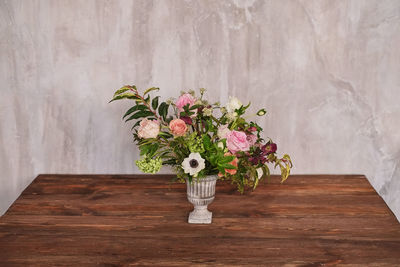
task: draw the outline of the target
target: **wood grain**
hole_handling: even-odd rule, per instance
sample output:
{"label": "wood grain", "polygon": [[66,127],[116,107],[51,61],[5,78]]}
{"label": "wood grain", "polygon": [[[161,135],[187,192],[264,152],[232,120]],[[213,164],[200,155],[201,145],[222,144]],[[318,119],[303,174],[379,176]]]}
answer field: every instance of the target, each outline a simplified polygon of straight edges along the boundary
{"label": "wood grain", "polygon": [[270,183],[261,184],[257,190],[240,195],[233,186],[225,182],[218,182],[215,202],[208,207],[213,213],[213,223],[209,225],[191,225],[187,223],[187,215],[192,208],[186,198],[185,184],[170,184],[171,175],[39,175],[0,220],[0,266],[124,266],[128,265],[185,266],[241,266],[245,265],[262,266],[332,266],[336,265],[383,266],[400,266],[400,224],[363,175],[294,175],[284,184],[280,184],[278,177],[273,177]]}

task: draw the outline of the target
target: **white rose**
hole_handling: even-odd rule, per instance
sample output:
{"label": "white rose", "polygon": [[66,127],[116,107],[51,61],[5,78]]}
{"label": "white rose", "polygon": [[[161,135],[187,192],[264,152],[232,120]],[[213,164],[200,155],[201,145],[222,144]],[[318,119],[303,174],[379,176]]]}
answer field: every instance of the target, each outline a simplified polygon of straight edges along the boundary
{"label": "white rose", "polygon": [[153,120],[149,120],[145,118],[140,123],[139,129],[138,132],[138,136],[141,138],[156,138],[158,135],[160,131],[160,126],[158,121]]}
{"label": "white rose", "polygon": [[218,129],[217,134],[220,139],[222,139],[226,138],[227,134],[231,133],[230,132],[229,127],[228,129],[228,125],[221,125]]}
{"label": "white rose", "polygon": [[228,113],[232,113],[236,111],[235,110],[240,108],[242,105],[241,101],[238,98],[234,97],[230,97],[230,99],[226,106],[226,108],[228,112]]}

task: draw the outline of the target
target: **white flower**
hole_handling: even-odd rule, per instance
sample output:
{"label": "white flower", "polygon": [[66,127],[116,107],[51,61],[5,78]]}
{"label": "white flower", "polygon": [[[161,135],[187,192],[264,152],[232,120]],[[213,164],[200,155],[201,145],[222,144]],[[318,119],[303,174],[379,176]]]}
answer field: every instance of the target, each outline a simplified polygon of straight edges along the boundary
{"label": "white flower", "polygon": [[140,122],[140,124],[138,132],[138,136],[141,138],[156,138],[158,135],[160,131],[160,125],[158,121],[150,120],[149,120],[146,118]]}
{"label": "white flower", "polygon": [[189,173],[192,176],[196,177],[199,172],[205,168],[205,161],[201,156],[200,154],[196,152],[197,153],[192,153],[188,156],[190,157],[185,158],[182,163],[182,169],[183,167],[185,173]]}
{"label": "white flower", "polygon": [[231,133],[230,132],[230,131],[227,124],[225,125],[223,125],[219,126],[217,133],[218,137],[221,139],[222,139],[226,138],[227,134]]}
{"label": "white flower", "polygon": [[226,116],[229,121],[232,121],[236,119],[238,115],[238,113],[236,112],[230,112],[229,114],[228,112]]}
{"label": "white flower", "polygon": [[226,108],[228,112],[228,113],[232,113],[236,111],[235,110],[240,108],[242,105],[241,101],[238,98],[234,97],[230,97],[230,99],[226,106]]}
{"label": "white flower", "polygon": [[213,111],[211,108],[204,108],[203,110],[203,114],[206,116],[211,116]]}

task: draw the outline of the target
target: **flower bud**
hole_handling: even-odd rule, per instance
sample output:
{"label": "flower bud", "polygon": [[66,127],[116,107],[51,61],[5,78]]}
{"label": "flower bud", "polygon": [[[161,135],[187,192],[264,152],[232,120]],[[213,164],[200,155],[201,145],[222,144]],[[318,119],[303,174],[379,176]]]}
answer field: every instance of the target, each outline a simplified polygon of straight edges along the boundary
{"label": "flower bud", "polygon": [[266,113],[265,109],[262,109],[258,111],[257,114],[258,116],[262,116],[266,114]]}
{"label": "flower bud", "polygon": [[223,142],[219,141],[217,144],[217,145],[220,149],[224,149],[224,145]]}

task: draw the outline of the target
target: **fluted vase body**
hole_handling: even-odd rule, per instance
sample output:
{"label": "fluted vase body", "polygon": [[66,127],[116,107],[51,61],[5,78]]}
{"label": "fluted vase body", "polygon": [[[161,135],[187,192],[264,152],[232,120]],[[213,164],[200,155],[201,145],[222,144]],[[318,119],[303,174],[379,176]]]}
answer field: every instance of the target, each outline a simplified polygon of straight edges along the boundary
{"label": "fluted vase body", "polygon": [[187,197],[189,202],[193,204],[194,209],[189,215],[188,222],[198,224],[210,224],[212,221],[212,212],[208,211],[207,206],[214,200],[215,196],[215,192],[216,182],[219,176],[215,175],[211,175],[203,178],[193,178],[190,183],[188,179],[186,182],[187,186]]}

